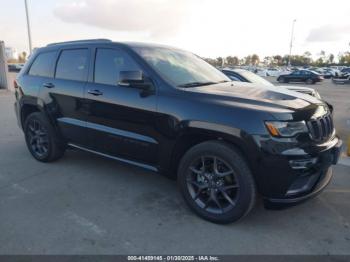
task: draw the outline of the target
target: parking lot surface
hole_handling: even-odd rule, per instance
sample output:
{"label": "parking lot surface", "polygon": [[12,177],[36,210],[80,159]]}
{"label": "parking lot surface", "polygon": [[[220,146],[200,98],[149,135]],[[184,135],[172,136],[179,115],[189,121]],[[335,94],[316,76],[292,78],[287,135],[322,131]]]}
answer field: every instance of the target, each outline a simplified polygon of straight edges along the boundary
{"label": "parking lot surface", "polygon": [[[216,225],[200,219],[187,208],[178,191],[176,182],[157,174],[121,164],[117,162],[79,151],[67,151],[65,157],[54,163],[46,164],[38,162],[31,157],[25,145],[23,134],[17,125],[13,108],[13,92],[0,92],[0,254],[192,254],[350,254],[350,167],[345,159],[338,165],[334,167],[334,178],[330,186],[320,195],[302,205],[282,211],[265,211],[260,202],[250,215],[238,223],[227,225]],[[350,86],[333,86],[324,83],[314,86],[326,100],[334,104],[336,111],[336,125],[343,137],[349,134],[346,119],[349,115]]]}

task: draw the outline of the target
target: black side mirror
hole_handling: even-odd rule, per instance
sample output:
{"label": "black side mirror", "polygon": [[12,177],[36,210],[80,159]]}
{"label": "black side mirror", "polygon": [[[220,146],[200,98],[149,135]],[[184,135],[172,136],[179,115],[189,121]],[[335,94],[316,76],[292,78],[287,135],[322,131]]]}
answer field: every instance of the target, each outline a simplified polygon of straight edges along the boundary
{"label": "black side mirror", "polygon": [[120,71],[119,76],[119,80],[118,85],[133,88],[137,88],[143,90],[142,96],[146,96],[152,93],[153,93],[153,85],[151,80],[144,76],[142,71]]}
{"label": "black side mirror", "polygon": [[119,80],[118,85],[125,86],[131,86],[134,84],[139,84],[144,82],[143,79],[143,72],[141,71],[120,71],[119,76]]}

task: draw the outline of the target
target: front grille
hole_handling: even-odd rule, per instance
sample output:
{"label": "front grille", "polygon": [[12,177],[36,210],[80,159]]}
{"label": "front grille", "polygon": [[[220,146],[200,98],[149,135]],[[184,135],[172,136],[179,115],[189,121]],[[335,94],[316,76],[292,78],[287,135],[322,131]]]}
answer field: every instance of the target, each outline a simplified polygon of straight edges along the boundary
{"label": "front grille", "polygon": [[332,136],[334,129],[333,121],[332,116],[331,114],[328,114],[316,119],[313,119],[307,122],[308,128],[310,132],[310,135],[313,140],[319,141],[323,141],[327,140]]}

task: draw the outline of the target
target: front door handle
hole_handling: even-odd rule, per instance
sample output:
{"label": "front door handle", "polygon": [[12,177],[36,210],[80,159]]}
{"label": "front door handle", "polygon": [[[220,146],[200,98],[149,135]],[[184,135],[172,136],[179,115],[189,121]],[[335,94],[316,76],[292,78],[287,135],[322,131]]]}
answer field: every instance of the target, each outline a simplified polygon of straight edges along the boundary
{"label": "front door handle", "polygon": [[87,91],[90,95],[91,94],[95,96],[98,96],[103,95],[103,92],[102,92],[98,90],[89,90]]}
{"label": "front door handle", "polygon": [[44,83],[43,86],[47,88],[53,88],[56,86],[52,83]]}

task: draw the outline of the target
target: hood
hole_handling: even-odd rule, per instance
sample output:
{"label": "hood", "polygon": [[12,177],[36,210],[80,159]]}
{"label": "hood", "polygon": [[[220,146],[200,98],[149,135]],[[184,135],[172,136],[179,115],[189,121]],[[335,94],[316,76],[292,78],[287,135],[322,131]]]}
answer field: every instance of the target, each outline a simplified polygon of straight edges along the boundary
{"label": "hood", "polygon": [[298,92],[302,92],[311,94],[315,92],[316,91],[312,88],[301,86],[282,86],[278,85],[278,87],[286,88],[286,89]]}
{"label": "hood", "polygon": [[309,95],[288,90],[289,89],[264,86],[259,86],[251,83],[235,82],[229,82],[212,85],[189,88],[183,89],[188,92],[193,92],[208,96],[213,99],[219,102],[235,102],[243,104],[249,104],[253,106],[259,106],[284,109],[287,109],[295,111],[309,106],[315,104],[323,104],[323,102]]}

